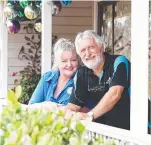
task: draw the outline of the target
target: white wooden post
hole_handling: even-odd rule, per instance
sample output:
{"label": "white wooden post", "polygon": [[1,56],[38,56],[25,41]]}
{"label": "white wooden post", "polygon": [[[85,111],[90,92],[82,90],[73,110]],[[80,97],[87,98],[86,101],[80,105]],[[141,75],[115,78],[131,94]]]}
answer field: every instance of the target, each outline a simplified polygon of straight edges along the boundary
{"label": "white wooden post", "polygon": [[51,5],[48,5],[46,1],[47,0],[42,0],[42,58],[40,59],[42,59],[41,63],[42,61],[41,67],[42,65],[42,71],[41,69],[42,74],[46,72],[51,69],[51,64],[52,64],[51,60],[52,46],[52,16]]}
{"label": "white wooden post", "polygon": [[132,34],[131,43],[131,58],[132,66],[131,73],[132,71],[131,80],[131,131],[137,136],[141,136],[147,134],[148,111],[148,39],[149,29],[148,31],[149,25],[149,20],[148,22],[149,16],[149,1],[147,0],[140,1],[136,0],[131,0],[132,6],[132,10],[131,17],[132,15],[131,22],[131,30]]}
{"label": "white wooden post", "polygon": [[1,51],[0,55],[1,53],[0,59],[1,57],[0,64],[1,62],[0,67],[0,72],[1,70],[0,76],[1,74],[0,79],[0,96],[1,98],[5,98],[7,94],[8,78],[8,33],[5,23],[5,19],[3,13],[4,4],[2,1],[0,4],[0,47]]}

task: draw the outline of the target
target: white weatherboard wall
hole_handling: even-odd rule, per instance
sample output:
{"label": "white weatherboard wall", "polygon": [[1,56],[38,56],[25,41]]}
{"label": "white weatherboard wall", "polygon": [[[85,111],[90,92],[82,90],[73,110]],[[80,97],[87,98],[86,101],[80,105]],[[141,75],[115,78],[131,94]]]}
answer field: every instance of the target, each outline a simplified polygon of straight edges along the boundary
{"label": "white weatherboard wall", "polygon": [[[19,60],[18,57],[19,52],[22,46],[24,46],[26,51],[27,48],[28,50],[28,46],[26,44],[27,42],[24,37],[26,36],[32,38],[30,37],[34,34],[27,34],[25,30],[23,30],[23,27],[28,24],[27,21],[26,23],[22,23],[21,26],[21,31],[19,33],[15,34],[9,34],[8,37],[8,89],[12,88],[14,85],[14,80],[19,78],[19,72],[16,76],[12,76],[13,72],[18,72],[22,70],[23,70],[24,67],[27,66],[28,63],[27,60],[23,59],[24,60]],[[35,32],[34,36],[35,34],[35,41],[38,40],[37,37],[38,36]]]}
{"label": "white weatherboard wall", "polygon": [[[93,2],[91,1],[74,1],[68,6],[63,6],[63,7],[60,13],[56,16],[52,18],[52,26],[53,24],[52,30],[53,34],[57,36],[59,38],[69,38],[74,40],[77,33],[88,29],[93,29]],[[25,41],[24,36],[30,37],[33,34],[27,34],[25,30],[21,29],[21,30],[19,33],[15,34],[9,34],[8,37],[8,88],[12,88],[14,85],[14,80],[17,78],[19,78],[19,74],[16,76],[12,76],[13,72],[18,72],[24,68],[27,64],[28,62],[25,60],[20,61],[17,57],[18,57],[18,54],[22,46],[26,44],[26,39]],[[22,24],[22,28],[29,23],[31,22],[23,22]]]}
{"label": "white weatherboard wall", "polygon": [[53,33],[57,35],[59,39],[60,38],[63,37],[67,38],[74,39],[76,34],[79,32],[89,29],[92,29],[93,22],[92,18],[93,16],[93,12],[92,8],[93,6],[93,2],[91,1],[74,1],[68,6],[63,6],[63,8],[59,14],[55,17],[52,18],[52,25],[53,25],[52,29]]}

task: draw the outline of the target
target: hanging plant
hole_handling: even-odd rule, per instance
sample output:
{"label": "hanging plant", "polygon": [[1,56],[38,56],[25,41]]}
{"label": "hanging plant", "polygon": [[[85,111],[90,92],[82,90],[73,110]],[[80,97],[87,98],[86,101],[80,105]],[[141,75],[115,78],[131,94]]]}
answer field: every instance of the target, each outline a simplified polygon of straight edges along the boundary
{"label": "hanging plant", "polygon": [[[15,87],[19,85],[22,87],[22,91],[21,95],[19,99],[19,103],[20,102],[24,104],[27,104],[33,93],[41,77],[41,33],[38,33],[39,32],[35,31],[34,26],[33,24],[29,24],[23,28],[27,31],[26,32],[31,34],[34,32],[35,32],[37,32],[37,36],[37,38],[36,39],[34,34],[30,37],[25,36],[26,44],[25,46],[22,46],[18,55],[18,59],[21,60],[26,60],[28,61],[28,65],[21,71],[19,72],[21,79],[18,80],[16,79],[15,78],[14,83]],[[52,36],[52,45],[56,42],[57,38],[57,36]],[[12,76],[16,76],[17,74],[17,72],[14,72]]]}

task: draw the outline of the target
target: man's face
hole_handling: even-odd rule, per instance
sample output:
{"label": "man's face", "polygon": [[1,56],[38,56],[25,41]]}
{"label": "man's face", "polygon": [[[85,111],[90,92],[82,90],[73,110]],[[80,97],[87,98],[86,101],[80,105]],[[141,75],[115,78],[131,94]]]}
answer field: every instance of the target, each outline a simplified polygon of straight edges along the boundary
{"label": "man's face", "polygon": [[79,54],[81,58],[82,62],[83,60],[84,65],[91,69],[95,69],[101,62],[101,51],[100,47],[97,44],[94,39],[89,39],[91,38],[87,39],[86,39],[81,42],[79,46]]}

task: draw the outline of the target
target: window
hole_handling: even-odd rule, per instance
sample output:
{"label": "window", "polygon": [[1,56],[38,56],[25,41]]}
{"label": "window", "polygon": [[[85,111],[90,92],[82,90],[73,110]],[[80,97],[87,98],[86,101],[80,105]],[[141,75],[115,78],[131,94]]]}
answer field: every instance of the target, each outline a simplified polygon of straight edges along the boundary
{"label": "window", "polygon": [[112,54],[120,54],[126,56],[130,61],[130,57],[131,39],[131,2],[127,1],[116,2],[114,1],[108,1],[104,2],[99,2],[98,11],[99,20],[98,23],[98,31],[100,35],[104,38],[106,45],[106,49],[104,50]]}

